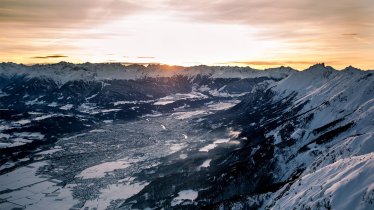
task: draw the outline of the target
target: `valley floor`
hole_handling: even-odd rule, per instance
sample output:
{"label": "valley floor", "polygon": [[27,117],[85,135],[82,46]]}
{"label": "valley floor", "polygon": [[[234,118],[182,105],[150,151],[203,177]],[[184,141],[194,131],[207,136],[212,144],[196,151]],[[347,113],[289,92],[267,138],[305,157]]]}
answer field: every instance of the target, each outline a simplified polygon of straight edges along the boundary
{"label": "valley floor", "polygon": [[[197,162],[190,165],[197,171],[209,167],[211,159],[208,151],[219,146],[234,147],[240,145],[240,141],[234,139],[238,134],[228,128],[220,131],[212,132],[196,126],[200,121],[202,117],[218,111],[215,105],[209,107],[196,110],[179,110],[173,113],[146,115],[138,119],[127,122],[116,124],[109,122],[105,125],[91,130],[62,138],[56,142],[52,148],[37,153],[23,160],[27,163],[13,171],[0,175],[0,209],[24,208],[29,209],[44,209],[48,208],[59,209],[82,209],[89,208],[104,209],[119,208],[123,202],[143,189],[151,180],[137,177],[137,175],[146,169],[146,173],[155,173],[158,166],[172,164],[176,162],[182,162],[187,159],[197,157]],[[179,196],[172,200],[171,205],[179,204],[186,201],[193,201],[195,191],[182,190]]]}

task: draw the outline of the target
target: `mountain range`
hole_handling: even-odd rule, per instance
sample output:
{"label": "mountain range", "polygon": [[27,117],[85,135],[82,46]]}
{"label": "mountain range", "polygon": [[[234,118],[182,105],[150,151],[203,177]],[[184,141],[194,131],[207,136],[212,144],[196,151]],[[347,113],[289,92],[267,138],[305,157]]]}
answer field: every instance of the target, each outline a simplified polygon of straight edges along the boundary
{"label": "mountain range", "polygon": [[83,64],[62,63],[28,66],[11,63],[0,63],[0,209],[24,208],[33,209],[59,206],[64,209],[295,209],[374,209],[374,70],[364,71],[350,66],[340,71],[321,63],[300,71],[287,67],[258,70],[247,67],[200,66],[186,67],[159,65]]}

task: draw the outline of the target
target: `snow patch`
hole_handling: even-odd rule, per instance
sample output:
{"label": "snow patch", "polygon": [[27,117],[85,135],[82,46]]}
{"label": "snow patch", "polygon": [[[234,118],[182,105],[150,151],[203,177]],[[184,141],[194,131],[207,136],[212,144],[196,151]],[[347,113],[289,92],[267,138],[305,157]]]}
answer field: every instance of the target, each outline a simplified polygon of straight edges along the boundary
{"label": "snow patch", "polygon": [[72,186],[70,184],[63,187],[56,184],[60,181],[58,180],[53,180],[47,177],[36,176],[37,169],[48,164],[45,162],[36,162],[8,173],[0,176],[0,191],[4,192],[0,197],[2,201],[0,204],[0,209],[10,209],[24,207],[29,210],[46,209],[64,209],[69,209],[79,202],[73,199],[71,190]]}
{"label": "snow patch", "polygon": [[168,96],[161,98],[153,104],[156,105],[165,105],[173,103],[176,101],[180,100],[193,99],[203,99],[207,98],[207,96],[201,93],[192,91],[194,92],[185,94],[179,93]]}
{"label": "snow patch", "polygon": [[180,144],[171,144],[170,147],[171,152],[169,153],[171,154],[176,152],[179,151],[187,146],[186,144],[182,143]]}
{"label": "snow patch", "polygon": [[60,107],[61,110],[70,110],[74,107],[73,106],[72,104],[67,104],[65,105]]}
{"label": "snow patch", "polygon": [[198,150],[201,152],[207,152],[215,148],[220,144],[227,143],[231,140],[229,139],[219,139],[215,141],[211,144],[207,145],[200,149]]}
{"label": "snow patch", "polygon": [[84,170],[78,175],[75,177],[85,179],[97,178],[101,178],[104,177],[107,173],[113,171],[117,169],[123,169],[129,167],[131,162],[130,162],[127,160],[120,160],[116,161],[110,162],[105,162],[88,168]]}
{"label": "snow patch", "polygon": [[197,115],[209,114],[211,113],[203,110],[197,110],[197,111],[181,112],[176,112],[171,115],[175,117],[175,119],[179,119],[181,120],[190,118]]}
{"label": "snow patch", "polygon": [[209,160],[205,160],[202,165],[200,165],[198,169],[200,170],[201,168],[205,168],[210,167],[210,162],[213,160],[211,159],[207,159]]}
{"label": "snow patch", "polygon": [[198,191],[192,190],[184,190],[179,192],[177,197],[174,198],[171,202],[171,206],[174,206],[179,205],[187,201],[194,201],[198,196]]}
{"label": "snow patch", "polygon": [[148,183],[138,183],[126,184],[122,184],[116,183],[118,184],[113,184],[109,185],[104,189],[100,190],[100,194],[98,198],[94,200],[90,200],[86,202],[82,208],[83,209],[88,209],[105,210],[109,206],[111,201],[119,199],[126,199],[140,192]]}
{"label": "snow patch", "polygon": [[93,129],[95,130],[90,130],[89,133],[102,133],[107,131],[108,130],[100,129]]}
{"label": "snow patch", "polygon": [[209,104],[208,106],[209,110],[215,111],[226,110],[231,108],[241,102],[238,100],[233,100],[235,101],[225,102],[221,102],[213,104]]}
{"label": "snow patch", "polygon": [[31,121],[26,119],[17,121],[15,122],[20,125],[25,125],[31,123]]}

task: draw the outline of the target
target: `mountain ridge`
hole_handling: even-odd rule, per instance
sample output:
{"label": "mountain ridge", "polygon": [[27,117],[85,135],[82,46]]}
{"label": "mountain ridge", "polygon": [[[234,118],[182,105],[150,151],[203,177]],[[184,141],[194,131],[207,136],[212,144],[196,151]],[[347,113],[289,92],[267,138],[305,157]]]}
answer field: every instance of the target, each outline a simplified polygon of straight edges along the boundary
{"label": "mountain ridge", "polygon": [[71,81],[78,80],[96,81],[113,80],[134,80],[148,78],[155,78],[179,76],[186,76],[190,78],[194,78],[198,76],[204,76],[212,78],[242,78],[270,77],[282,79],[294,73],[305,72],[309,72],[312,74],[318,74],[323,71],[325,75],[335,72],[349,72],[354,74],[354,72],[372,72],[372,70],[361,70],[350,66],[342,70],[337,70],[322,63],[314,65],[305,70],[301,71],[296,70],[290,67],[286,67],[282,66],[274,68],[270,68],[262,70],[254,69],[250,67],[214,66],[204,66],[204,65],[188,67],[178,66],[156,65],[152,64],[147,66],[139,65],[131,65],[127,66],[117,63],[88,63],[76,64],[65,62],[61,62],[54,64],[36,64],[31,66],[27,66],[22,64],[10,63],[0,63],[0,76],[9,78],[16,75],[20,76],[24,76],[29,78],[40,77],[51,79],[61,84]]}

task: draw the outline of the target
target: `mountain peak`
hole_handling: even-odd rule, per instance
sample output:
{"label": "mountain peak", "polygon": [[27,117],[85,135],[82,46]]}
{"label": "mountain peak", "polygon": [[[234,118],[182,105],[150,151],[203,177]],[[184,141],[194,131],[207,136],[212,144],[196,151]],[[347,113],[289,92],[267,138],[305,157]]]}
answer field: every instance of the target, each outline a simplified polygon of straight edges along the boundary
{"label": "mountain peak", "polygon": [[347,67],[342,70],[344,71],[349,72],[353,72],[351,73],[362,71],[361,69],[354,67],[350,65],[350,66]]}
{"label": "mountain peak", "polygon": [[307,72],[309,70],[315,70],[313,71],[318,70],[323,70],[321,71],[329,70],[333,70],[333,68],[329,66],[326,66],[325,63],[319,63],[315,64],[311,66],[307,69],[306,68]]}
{"label": "mountain peak", "polygon": [[308,72],[312,74],[317,75],[323,74],[324,77],[328,77],[329,75],[335,71],[335,69],[330,66],[325,66],[325,64],[323,63],[318,63],[314,65],[313,65],[304,71],[307,72]]}

